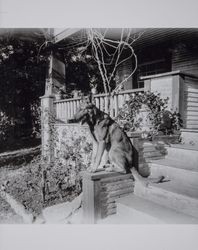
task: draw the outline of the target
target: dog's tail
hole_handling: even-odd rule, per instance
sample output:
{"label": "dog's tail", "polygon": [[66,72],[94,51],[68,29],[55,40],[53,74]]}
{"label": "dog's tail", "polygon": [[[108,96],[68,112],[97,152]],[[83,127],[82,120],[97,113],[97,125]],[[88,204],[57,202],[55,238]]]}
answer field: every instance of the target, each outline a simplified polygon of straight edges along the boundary
{"label": "dog's tail", "polygon": [[141,176],[138,171],[137,171],[135,167],[134,166],[131,170],[132,175],[135,181],[141,184],[146,187],[147,185],[148,187],[149,182],[147,178]]}
{"label": "dog's tail", "polygon": [[131,171],[133,176],[135,180],[143,184],[144,185],[148,186],[149,183],[160,183],[164,181],[165,177],[165,176],[162,175],[158,177],[150,179],[148,178],[150,174],[150,173],[142,175],[141,172],[140,170],[139,172],[139,154],[137,149],[132,145],[133,153],[132,162],[132,166]]}

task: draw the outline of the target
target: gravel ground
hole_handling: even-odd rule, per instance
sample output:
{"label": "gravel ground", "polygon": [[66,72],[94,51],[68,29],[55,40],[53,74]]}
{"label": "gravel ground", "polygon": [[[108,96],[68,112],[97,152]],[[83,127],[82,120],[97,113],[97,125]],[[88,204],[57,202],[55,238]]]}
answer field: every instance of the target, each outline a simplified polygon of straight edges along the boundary
{"label": "gravel ground", "polygon": [[[17,215],[7,202],[0,196],[0,224],[8,224],[19,223],[23,223],[23,221],[21,217]],[[16,169],[14,172],[12,169],[12,172],[9,168],[7,169],[6,167],[0,169],[0,182],[1,184],[5,182],[7,180],[12,180],[15,174],[16,174]],[[18,170],[18,174],[20,174],[21,170]]]}
{"label": "gravel ground", "polygon": [[9,204],[7,204],[0,196],[0,224],[17,224],[15,223],[19,224],[23,223],[23,222],[22,218],[15,213],[11,208]]}
{"label": "gravel ground", "polygon": [[[40,174],[41,173],[38,167],[40,166],[38,160],[25,164],[17,166],[13,164],[2,166],[0,168],[0,186],[6,183],[6,192],[12,196],[15,200],[24,206],[27,212],[32,214],[37,217],[42,212],[43,208],[53,205],[73,200],[78,194],[75,190],[75,188],[64,190],[61,191],[61,196],[59,192],[50,193],[47,201],[43,203]],[[10,224],[23,223],[22,218],[18,215],[15,212],[5,200],[0,196],[0,224]]]}
{"label": "gravel ground", "polygon": [[[27,185],[27,180],[32,178],[28,175],[28,165],[21,166],[16,168],[15,166],[12,166],[8,165],[10,166],[5,166],[0,168],[0,185],[4,184],[4,183],[8,182],[7,188],[6,191],[12,195],[17,201],[24,205],[27,210],[32,213],[36,215],[39,214],[42,208],[42,203],[41,198],[38,191],[33,189]],[[0,223],[6,224],[15,223],[23,223],[23,222],[22,218],[15,213],[15,212],[5,200],[0,196]]]}

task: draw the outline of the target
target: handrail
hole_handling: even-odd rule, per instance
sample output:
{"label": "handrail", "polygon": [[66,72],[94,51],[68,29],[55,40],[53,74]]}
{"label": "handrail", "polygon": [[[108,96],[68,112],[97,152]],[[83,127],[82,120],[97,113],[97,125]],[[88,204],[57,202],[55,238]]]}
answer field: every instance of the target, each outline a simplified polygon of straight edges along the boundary
{"label": "handrail", "polygon": [[[113,118],[115,118],[118,114],[119,108],[123,106],[124,102],[129,98],[131,93],[132,94],[138,92],[143,92],[145,88],[137,88],[139,89],[134,89],[122,91],[113,95],[114,96],[109,96],[108,94],[104,93],[93,95],[95,102],[96,107],[105,112],[105,113],[109,113],[109,115]],[[54,102],[56,113],[56,118],[62,120],[67,121],[68,119],[72,119],[73,115],[75,114],[80,105],[81,96],[76,98],[72,98],[59,100],[55,100]],[[110,99],[107,98],[109,97]]]}
{"label": "handrail", "polygon": [[[115,95],[128,94],[132,93],[141,92],[145,90],[144,88],[135,88],[137,89],[125,90],[118,93],[115,93]],[[68,102],[71,101],[81,100],[81,97],[76,97],[78,98],[70,98],[58,100],[55,100],[54,103]],[[101,93],[93,95],[94,99],[96,97],[101,97],[110,96],[106,93]]]}
{"label": "handrail", "polygon": [[76,97],[78,98],[70,98],[58,100],[55,100],[54,103],[58,103],[65,102],[74,101],[81,100],[81,97]]}

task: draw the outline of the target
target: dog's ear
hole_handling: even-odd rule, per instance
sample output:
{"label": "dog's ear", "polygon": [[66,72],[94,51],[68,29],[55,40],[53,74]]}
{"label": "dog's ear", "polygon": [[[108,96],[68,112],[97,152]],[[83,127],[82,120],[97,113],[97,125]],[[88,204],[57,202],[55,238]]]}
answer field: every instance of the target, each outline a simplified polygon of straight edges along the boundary
{"label": "dog's ear", "polygon": [[89,104],[89,100],[88,96],[82,95],[84,96],[81,96],[80,104],[81,108],[84,108]]}
{"label": "dog's ear", "polygon": [[98,117],[100,113],[100,110],[98,108],[94,107],[93,109],[94,115]]}
{"label": "dog's ear", "polygon": [[81,103],[86,106],[89,106],[93,104],[92,100],[93,102],[93,98],[92,94],[87,94],[89,95],[85,96],[81,99]]}
{"label": "dog's ear", "polygon": [[94,98],[91,92],[87,95],[86,99],[87,98],[86,100],[88,105],[92,104],[94,100]]}

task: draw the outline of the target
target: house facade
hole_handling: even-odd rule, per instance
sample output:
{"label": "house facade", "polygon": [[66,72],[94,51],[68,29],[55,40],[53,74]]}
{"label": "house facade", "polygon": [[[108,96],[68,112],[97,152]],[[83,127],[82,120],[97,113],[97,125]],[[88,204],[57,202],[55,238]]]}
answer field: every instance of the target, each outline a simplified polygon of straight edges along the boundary
{"label": "house facade", "polygon": [[[141,133],[133,133],[129,135],[135,149],[134,155],[138,170],[142,176],[154,178],[160,175],[164,176],[167,180],[161,183],[149,184],[149,188],[135,183],[130,175],[122,175],[115,173],[98,172],[94,173],[85,172],[83,176],[83,215],[87,223],[95,223],[111,215],[115,215],[112,222],[110,217],[102,223],[113,223],[117,220],[121,223],[149,223],[168,223],[172,224],[179,223],[197,223],[198,213],[197,214],[198,199],[197,184],[198,176],[197,172],[198,128],[198,49],[197,41],[198,37],[198,29],[131,29],[135,34],[141,31],[142,35],[132,44],[138,59],[136,72],[124,83],[123,90],[110,97],[110,103],[106,93],[94,94],[95,103],[98,108],[107,113],[114,119],[117,115],[119,110],[132,93],[144,92],[149,91],[159,93],[163,99],[169,97],[168,110],[177,111],[181,114],[183,121],[183,127],[181,131],[182,142],[175,144],[174,137],[169,137],[166,143],[162,137],[149,141],[141,137]],[[83,152],[85,142],[92,143],[87,127],[68,122],[73,116],[80,105],[81,97],[62,99],[58,94],[58,90],[67,85],[67,74],[65,70],[64,63],[60,61],[51,53],[49,57],[49,68],[46,86],[45,95],[41,97],[42,117],[42,154],[50,159],[61,156],[60,152],[65,149],[64,145],[70,145],[73,149],[75,145],[80,145],[81,154],[84,154],[80,162],[86,167],[90,164],[91,151]],[[54,43],[65,42],[78,34],[81,30],[66,29],[61,31],[54,31],[51,38]],[[130,76],[133,65],[132,61],[128,60],[117,68],[116,76],[122,81],[124,76]],[[111,39],[118,39],[120,29],[112,30]],[[52,130],[56,131],[56,143],[53,142],[54,138]],[[122,214],[126,207],[128,212],[123,217]],[[75,181],[75,174],[71,179]]]}
{"label": "house facade", "polygon": [[[96,106],[104,111],[109,113],[113,118],[117,115],[119,109],[131,93],[142,91],[148,91],[160,93],[162,98],[169,98],[168,109],[172,111],[176,111],[181,114],[183,122],[182,136],[185,143],[190,143],[194,145],[198,144],[198,51],[198,46],[197,42],[198,36],[198,29],[186,29],[168,28],[164,29],[152,28],[147,29],[131,29],[131,36],[141,34],[137,40],[132,44],[137,57],[137,68],[135,72],[124,84],[124,89],[112,98],[110,104],[110,110],[108,110],[106,97],[103,93],[95,95]],[[67,120],[71,119],[80,104],[80,98],[77,97],[68,99],[55,98],[59,89],[64,88],[65,83],[67,87],[67,73],[65,70],[64,62],[58,59],[52,53],[49,58],[49,73],[46,82],[46,90],[42,102],[43,107],[49,107],[58,121],[58,124],[67,126]],[[54,43],[58,46],[65,43],[73,45],[75,40],[84,39],[86,33],[84,29],[55,29],[50,31],[52,44]],[[117,68],[116,75],[120,81],[125,77],[130,75],[133,66],[132,58],[122,64]],[[109,29],[106,36],[115,40],[120,37],[121,29]],[[43,138],[43,146],[48,139],[46,134]]]}

